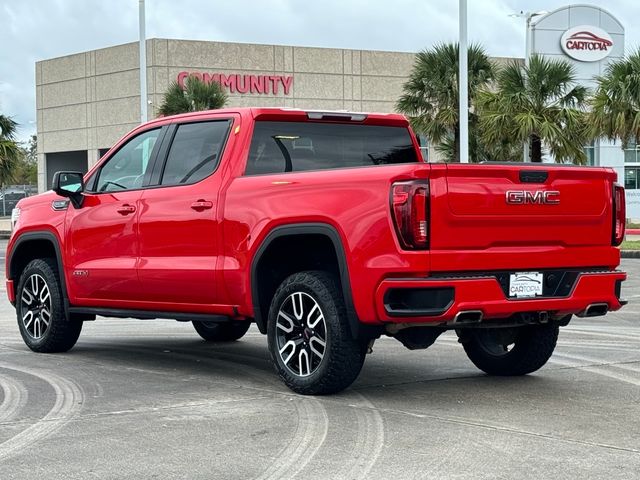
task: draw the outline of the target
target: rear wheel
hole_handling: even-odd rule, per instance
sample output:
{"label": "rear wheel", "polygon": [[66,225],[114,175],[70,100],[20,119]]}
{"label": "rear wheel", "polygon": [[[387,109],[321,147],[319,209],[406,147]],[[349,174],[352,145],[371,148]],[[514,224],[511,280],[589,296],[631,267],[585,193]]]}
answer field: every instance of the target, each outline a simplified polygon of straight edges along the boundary
{"label": "rear wheel", "polygon": [[214,342],[228,342],[235,341],[243,337],[250,327],[251,322],[247,321],[233,321],[221,323],[213,322],[193,321],[192,323],[196,331],[204,340]]}
{"label": "rear wheel", "polygon": [[76,343],[82,328],[82,322],[65,319],[62,291],[55,262],[49,258],[32,260],[23,271],[19,279],[16,298],[16,308],[18,325],[22,337],[26,345],[33,351],[44,353],[65,352],[72,348]]}
{"label": "rear wheel", "polygon": [[363,365],[366,352],[365,344],[353,338],[349,328],[344,300],[336,279],[333,275],[320,271],[307,271],[294,274],[285,279],[276,291],[271,304],[268,320],[268,340],[270,353],[278,375],[290,389],[298,393],[311,395],[335,393],[349,387],[357,377]]}
{"label": "rear wheel", "polygon": [[516,376],[531,373],[541,368],[550,358],[555,348],[559,331],[558,325],[548,324],[513,328],[478,329],[461,334],[461,340],[468,358],[481,370],[490,375],[507,376]]}

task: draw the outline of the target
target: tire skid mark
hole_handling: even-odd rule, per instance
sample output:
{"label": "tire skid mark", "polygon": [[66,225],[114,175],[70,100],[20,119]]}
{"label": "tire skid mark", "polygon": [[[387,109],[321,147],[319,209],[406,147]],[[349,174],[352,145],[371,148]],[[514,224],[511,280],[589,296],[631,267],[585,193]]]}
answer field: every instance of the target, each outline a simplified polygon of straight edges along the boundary
{"label": "tire skid mark", "polygon": [[[257,478],[264,480],[291,478],[304,469],[313,459],[324,442],[329,428],[328,414],[324,405],[314,397],[306,397],[293,394],[284,394],[293,401],[297,416],[296,429],[289,443],[281,450],[268,468]],[[171,352],[179,355],[182,359],[217,364],[226,364],[231,368],[242,372],[253,379],[272,388],[280,388],[281,384],[275,378],[275,374],[265,372],[257,367],[243,365],[224,359],[197,355],[173,348]],[[226,352],[221,354],[252,361],[260,360],[252,356]],[[146,346],[138,345],[140,349],[147,351]],[[243,383],[238,382],[241,388]]]}
{"label": "tire skid mark", "polygon": [[566,329],[566,333],[589,336],[604,337],[616,338],[624,340],[628,342],[631,340],[640,342],[640,333],[629,332],[621,333],[617,333],[603,329],[587,329],[583,328],[581,329],[574,328],[570,329]]}
{"label": "tire skid mark", "polygon": [[22,454],[27,446],[34,443],[51,434],[69,422],[82,408],[84,400],[84,393],[80,386],[71,380],[50,372],[44,373],[38,370],[21,366],[11,366],[3,365],[2,368],[16,371],[39,378],[49,384],[55,392],[55,403],[48,413],[41,419],[13,437],[0,444],[0,461],[17,454]]}
{"label": "tire skid mark", "polygon": [[[292,394],[287,396],[293,400],[297,418],[296,429],[288,445],[280,451],[269,467],[257,478],[264,480],[291,478],[301,471],[311,462],[326,439],[329,426],[328,414],[324,405],[315,398]],[[264,372],[257,367],[243,365],[227,360],[196,355],[173,348],[170,352],[177,353],[182,359],[189,359],[207,363],[226,364],[232,369],[241,371],[248,376],[267,386],[279,388],[281,384],[275,379],[275,375]],[[225,353],[221,354],[248,360],[259,360],[255,357],[234,353]]]}
{"label": "tire skid mark", "polygon": [[[292,478],[308,465],[313,459],[322,445],[325,441],[329,427],[329,420],[327,411],[322,402],[312,397],[307,397],[285,393],[272,388],[280,388],[281,384],[275,378],[275,373],[269,374],[256,367],[243,365],[216,357],[212,357],[185,352],[179,348],[169,347],[170,353],[176,355],[179,359],[196,361],[215,365],[226,364],[231,369],[241,371],[246,375],[264,385],[271,387],[269,391],[280,396],[285,396],[293,401],[297,416],[296,429],[290,441],[277,455],[272,461],[269,467],[261,474],[257,478],[261,480]],[[138,343],[127,343],[127,347],[150,354],[167,358],[167,353],[159,352],[157,348]],[[260,359],[247,355],[224,352],[217,355],[225,355],[254,361]],[[255,389],[238,382],[237,387],[248,389]],[[114,349],[122,349],[123,347],[114,346]],[[101,342],[94,342],[99,344],[104,347]]]}
{"label": "tire skid mark", "polygon": [[593,364],[598,367],[606,367],[634,372],[640,374],[640,358],[618,361],[592,357],[587,355],[563,353],[557,353],[560,356]]}
{"label": "tire skid mark", "polygon": [[[586,357],[578,357],[571,355],[558,353],[553,355],[550,360],[551,362],[568,367],[576,368],[596,374],[614,379],[640,387],[640,379],[627,375],[621,372],[612,371],[613,367],[617,367],[619,365],[611,365],[604,362],[599,362],[597,361],[585,364],[583,359]],[[634,368],[633,372],[638,372]]]}
{"label": "tire skid mark", "polygon": [[343,475],[335,478],[356,479],[368,479],[369,473],[379,459],[385,442],[384,423],[380,413],[366,396],[359,392],[351,390],[350,394],[357,396],[359,405],[349,405],[356,413],[357,423],[358,427],[355,433],[357,439],[354,450],[347,452],[349,456],[351,465],[345,469]]}
{"label": "tire skid mark", "polygon": [[622,350],[633,350],[638,351],[638,343],[618,342],[612,342],[589,340],[579,341],[581,340],[571,341],[563,340],[558,342],[558,347],[568,347],[591,348],[596,349],[600,348],[604,350],[613,350],[617,349]]}
{"label": "tire skid mark", "polygon": [[3,401],[0,405],[0,423],[12,420],[22,408],[26,405],[28,398],[28,391],[22,382],[18,381],[7,375],[0,374],[0,386],[4,392]]}
{"label": "tire skid mark", "polygon": [[481,428],[486,430],[516,435],[541,439],[547,439],[556,442],[567,444],[579,445],[636,453],[640,453],[640,449],[615,445],[599,442],[586,441],[581,439],[554,435],[492,422],[452,415],[442,415],[416,412],[393,408],[377,408],[384,413],[413,417],[411,418],[426,419],[448,424],[469,427]]}
{"label": "tire skid mark", "polygon": [[255,479],[259,480],[277,480],[285,478],[293,478],[311,462],[326,439],[329,425],[327,412],[321,402],[314,398],[294,396],[299,400],[295,402],[299,420],[295,433],[287,445],[281,450],[268,468]]}

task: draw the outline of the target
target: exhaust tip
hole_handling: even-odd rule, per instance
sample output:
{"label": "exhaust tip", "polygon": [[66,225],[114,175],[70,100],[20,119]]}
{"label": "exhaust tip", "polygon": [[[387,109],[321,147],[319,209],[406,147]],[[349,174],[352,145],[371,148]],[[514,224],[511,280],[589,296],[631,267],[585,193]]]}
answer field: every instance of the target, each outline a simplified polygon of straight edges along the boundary
{"label": "exhaust tip", "polygon": [[452,323],[455,324],[460,324],[479,323],[483,320],[483,315],[482,311],[478,310],[468,310],[466,311],[460,311],[455,317]]}
{"label": "exhaust tip", "polygon": [[580,317],[588,317],[603,316],[608,312],[609,308],[607,303],[595,303],[587,306],[585,310],[577,315]]}

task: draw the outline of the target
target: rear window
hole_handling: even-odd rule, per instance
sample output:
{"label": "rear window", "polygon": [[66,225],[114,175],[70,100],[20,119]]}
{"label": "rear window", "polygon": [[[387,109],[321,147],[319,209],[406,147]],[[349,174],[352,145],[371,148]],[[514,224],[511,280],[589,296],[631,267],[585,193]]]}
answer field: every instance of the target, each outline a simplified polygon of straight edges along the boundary
{"label": "rear window", "polygon": [[256,122],[245,174],[248,175],[330,169],[404,163],[414,163],[418,161],[408,129],[403,127],[318,123],[276,122]]}

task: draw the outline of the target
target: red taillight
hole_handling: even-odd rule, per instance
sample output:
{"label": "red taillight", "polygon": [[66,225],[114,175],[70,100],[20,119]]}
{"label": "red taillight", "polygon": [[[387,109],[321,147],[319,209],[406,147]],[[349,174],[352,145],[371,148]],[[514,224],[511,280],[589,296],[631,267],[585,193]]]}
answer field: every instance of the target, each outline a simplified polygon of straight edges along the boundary
{"label": "red taillight", "polygon": [[391,194],[391,207],[393,219],[399,241],[403,248],[412,249],[426,249],[428,246],[428,204],[429,190],[428,183],[421,181],[407,181],[405,182],[397,182],[392,185]]}
{"label": "red taillight", "polygon": [[624,239],[625,231],[626,214],[625,193],[624,188],[618,184],[614,184],[614,195],[613,204],[614,212],[613,235],[613,246],[619,246]]}

